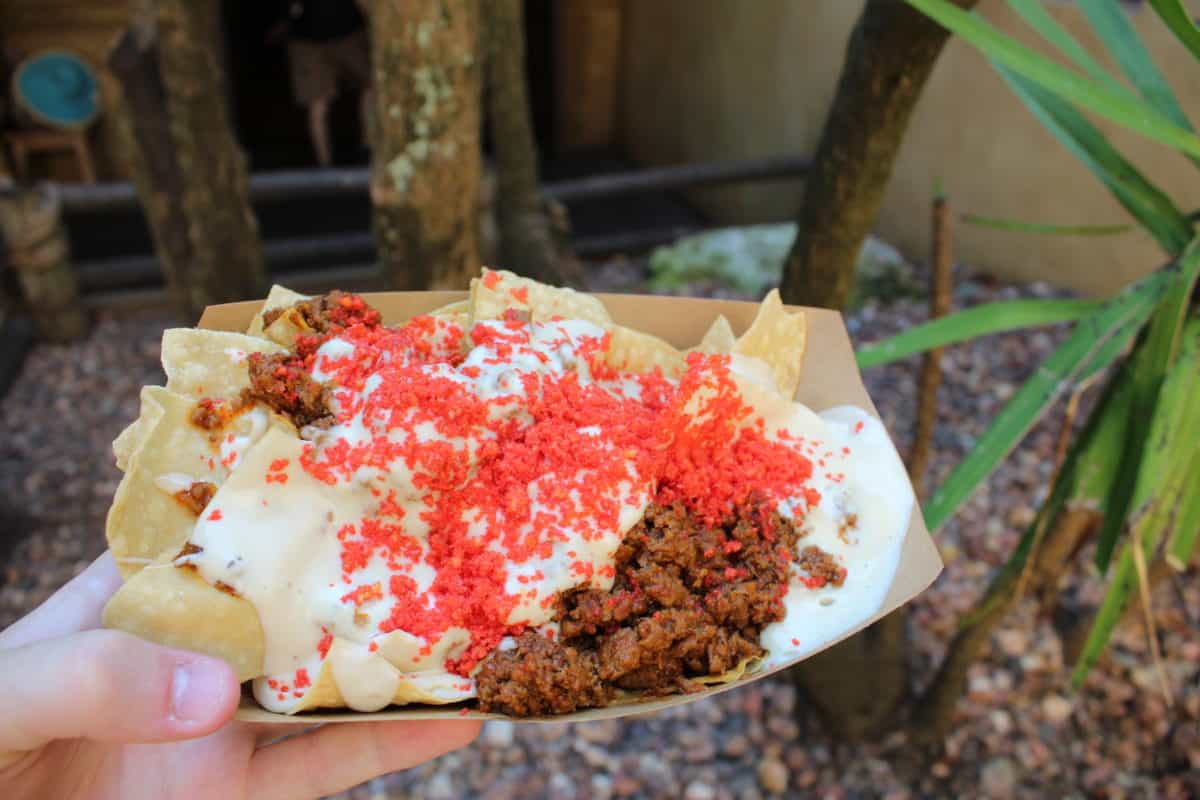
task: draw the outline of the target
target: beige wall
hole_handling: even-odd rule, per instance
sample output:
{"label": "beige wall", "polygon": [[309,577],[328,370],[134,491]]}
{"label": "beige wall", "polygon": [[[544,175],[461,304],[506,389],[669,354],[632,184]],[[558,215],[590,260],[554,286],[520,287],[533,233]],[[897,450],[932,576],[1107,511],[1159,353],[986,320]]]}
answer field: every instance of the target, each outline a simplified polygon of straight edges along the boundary
{"label": "beige wall", "polygon": [[[627,0],[621,106],[622,143],[637,160],[654,163],[813,152],[837,80],[847,38],[863,3],[852,0]],[[1128,221],[1128,216],[1089,173],[1031,116],[975,49],[954,40],[945,51],[915,113],[877,225],[877,232],[919,261],[928,250],[928,199],[939,177],[958,211],[1056,224],[1096,224]],[[1161,262],[1163,254],[1141,231],[1116,237],[1052,237],[999,232],[959,225],[955,233],[956,259],[1012,280],[1046,279],[1087,293],[1106,294]],[[796,211],[801,187],[796,181],[698,192],[695,201],[720,221],[735,222],[787,219]],[[1200,208],[1200,174],[1182,158],[1161,146],[1100,123],[1120,149],[1185,210]],[[1200,69],[1148,9],[1132,14],[1137,28],[1194,120],[1200,112]],[[979,11],[996,25],[1033,44],[1003,0],[983,0]],[[1048,3],[1051,12],[1088,45],[1094,44],[1081,13],[1065,4]]]}

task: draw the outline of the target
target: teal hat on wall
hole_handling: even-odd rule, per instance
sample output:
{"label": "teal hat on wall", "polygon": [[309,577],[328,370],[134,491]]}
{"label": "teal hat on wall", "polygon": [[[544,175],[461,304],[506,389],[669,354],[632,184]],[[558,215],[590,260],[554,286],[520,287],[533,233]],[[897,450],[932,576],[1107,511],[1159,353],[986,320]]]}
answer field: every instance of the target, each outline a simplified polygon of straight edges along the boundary
{"label": "teal hat on wall", "polygon": [[98,82],[91,68],[77,56],[67,51],[53,50],[42,52],[28,58],[19,65],[13,77],[13,92],[16,103],[37,122],[55,128],[80,129],[90,124],[99,112],[99,93]]}

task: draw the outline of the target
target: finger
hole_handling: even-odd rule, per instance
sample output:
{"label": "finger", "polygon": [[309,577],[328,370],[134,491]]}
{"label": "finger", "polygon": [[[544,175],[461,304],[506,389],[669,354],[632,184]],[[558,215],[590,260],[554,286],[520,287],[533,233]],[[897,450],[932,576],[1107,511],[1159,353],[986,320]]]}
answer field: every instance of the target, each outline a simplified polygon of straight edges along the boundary
{"label": "finger", "polygon": [[258,750],[251,760],[247,796],[262,800],[289,800],[334,794],[383,774],[412,767],[470,743],[479,733],[480,722],[465,720],[429,720],[331,724],[309,733]]}
{"label": "finger", "polygon": [[233,669],[223,661],[194,653],[157,646],[120,631],[93,630],[0,652],[0,742],[0,753],[32,750],[54,739],[82,737],[113,742],[160,742],[198,737],[214,731],[232,716],[239,699],[239,686]]}
{"label": "finger", "polygon": [[106,551],[81,573],[61,588],[31,613],[0,633],[0,648],[12,648],[100,626],[101,616],[105,603],[122,582],[110,552]]}

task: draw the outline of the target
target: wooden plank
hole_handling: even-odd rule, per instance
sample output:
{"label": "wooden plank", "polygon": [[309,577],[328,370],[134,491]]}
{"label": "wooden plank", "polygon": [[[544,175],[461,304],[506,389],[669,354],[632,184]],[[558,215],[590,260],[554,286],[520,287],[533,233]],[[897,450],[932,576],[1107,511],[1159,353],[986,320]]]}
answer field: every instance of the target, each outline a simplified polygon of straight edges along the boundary
{"label": "wooden plank", "polygon": [[560,0],[554,7],[555,21],[556,145],[560,152],[610,149],[615,143],[617,104],[622,35],[623,0]]}

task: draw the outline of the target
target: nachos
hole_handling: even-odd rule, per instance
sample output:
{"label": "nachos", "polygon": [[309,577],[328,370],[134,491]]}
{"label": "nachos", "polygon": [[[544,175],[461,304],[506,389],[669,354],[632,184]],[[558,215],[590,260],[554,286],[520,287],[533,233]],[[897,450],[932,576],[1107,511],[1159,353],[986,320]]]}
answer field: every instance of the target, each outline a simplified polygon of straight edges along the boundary
{"label": "nachos", "polygon": [[107,540],[127,581],[106,607],[105,623],[162,643],[216,655],[231,663],[264,709],[287,714],[324,707],[372,711],[391,705],[472,702],[480,709],[520,717],[551,715],[702,688],[794,660],[871,616],[892,580],[915,501],[905,471],[879,420],[858,407],[842,406],[817,413],[794,401],[806,340],[805,315],[787,311],[773,291],[741,337],[720,317],[697,345],[683,352],[655,336],[615,324],[598,298],[485,269],[466,300],[408,320],[387,320],[363,297],[342,292],[306,298],[276,286],[245,334],[192,329],[167,330],[162,349],[167,385],[143,389],[141,414],[113,444],[124,475],[108,518]]}

